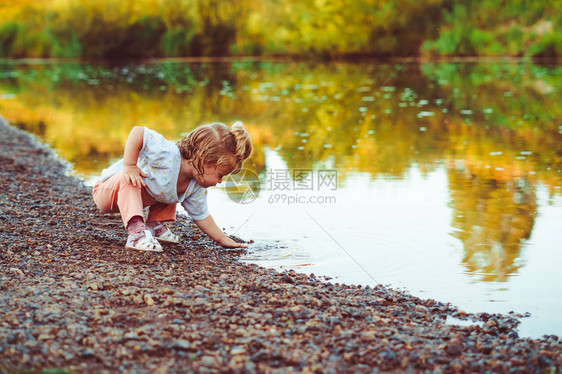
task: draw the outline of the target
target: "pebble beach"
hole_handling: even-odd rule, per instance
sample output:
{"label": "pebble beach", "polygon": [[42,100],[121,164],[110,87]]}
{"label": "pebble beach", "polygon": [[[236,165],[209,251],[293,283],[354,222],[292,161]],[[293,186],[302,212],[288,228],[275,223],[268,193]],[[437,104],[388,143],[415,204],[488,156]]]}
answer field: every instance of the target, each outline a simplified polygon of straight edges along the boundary
{"label": "pebble beach", "polygon": [[[0,116],[0,373],[58,372],[81,373],[292,373],[454,372],[465,373],[556,373],[562,371],[562,340],[553,334],[538,339],[520,337],[516,329],[524,314],[466,313],[444,300],[422,299],[385,285],[363,287],[333,283],[320,276],[268,269],[239,261],[242,251],[224,249],[216,245],[200,231],[187,216],[180,215],[170,229],[182,237],[179,245],[164,244],[163,254],[124,249],[126,237],[119,215],[101,213],[93,203],[90,188],[80,179],[71,175],[72,167],[33,136],[10,125]],[[452,318],[468,322],[461,326],[446,322]]]}

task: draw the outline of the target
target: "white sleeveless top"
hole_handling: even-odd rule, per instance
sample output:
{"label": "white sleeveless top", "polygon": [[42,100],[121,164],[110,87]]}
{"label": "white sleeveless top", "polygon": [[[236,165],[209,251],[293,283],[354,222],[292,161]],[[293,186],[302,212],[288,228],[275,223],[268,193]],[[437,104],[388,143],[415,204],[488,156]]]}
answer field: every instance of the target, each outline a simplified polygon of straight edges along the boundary
{"label": "white sleeveless top", "polygon": [[[209,216],[207,205],[207,189],[199,186],[193,178],[182,196],[177,195],[177,184],[181,163],[181,153],[175,144],[167,140],[159,133],[144,127],[143,145],[139,153],[137,165],[147,176],[144,180],[147,192],[156,201],[169,204],[180,203],[194,220],[201,220]],[[103,170],[100,177],[100,183],[123,170],[123,158],[108,168]]]}

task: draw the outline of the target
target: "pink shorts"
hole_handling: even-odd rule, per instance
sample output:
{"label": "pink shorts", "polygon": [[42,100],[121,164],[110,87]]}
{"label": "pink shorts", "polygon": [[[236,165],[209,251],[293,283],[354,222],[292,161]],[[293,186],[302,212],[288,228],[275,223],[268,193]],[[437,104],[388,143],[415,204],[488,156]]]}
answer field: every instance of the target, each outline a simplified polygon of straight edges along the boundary
{"label": "pink shorts", "polygon": [[174,221],[176,216],[176,203],[170,204],[161,203],[156,201],[149,196],[145,188],[135,187],[128,183],[122,173],[118,173],[101,183],[98,182],[93,189],[93,196],[95,204],[103,211],[109,213],[121,213],[123,222],[126,228],[129,221],[132,217],[139,216],[143,217],[143,208],[150,207],[146,222],[161,221]]}

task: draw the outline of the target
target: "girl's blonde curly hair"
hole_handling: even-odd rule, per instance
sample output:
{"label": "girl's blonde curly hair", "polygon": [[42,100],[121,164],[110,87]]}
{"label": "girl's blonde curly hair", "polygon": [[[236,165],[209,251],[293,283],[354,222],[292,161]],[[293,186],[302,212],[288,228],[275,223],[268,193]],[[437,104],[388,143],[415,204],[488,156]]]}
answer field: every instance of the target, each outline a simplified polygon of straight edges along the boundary
{"label": "girl's blonde curly hair", "polygon": [[241,122],[237,121],[230,128],[223,123],[215,122],[210,124],[202,125],[190,132],[188,136],[181,139],[176,143],[181,153],[182,157],[192,162],[195,168],[200,174],[204,174],[204,165],[209,164],[215,165],[229,171],[225,174],[235,174],[239,172],[242,167],[242,163],[250,156],[252,149],[252,141],[250,135],[243,127]]}

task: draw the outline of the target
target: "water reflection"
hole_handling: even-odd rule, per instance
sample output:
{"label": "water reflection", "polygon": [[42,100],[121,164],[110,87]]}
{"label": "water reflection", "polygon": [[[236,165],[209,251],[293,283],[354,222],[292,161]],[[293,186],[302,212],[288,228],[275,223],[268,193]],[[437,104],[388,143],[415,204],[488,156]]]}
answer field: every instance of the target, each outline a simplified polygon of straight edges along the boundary
{"label": "water reflection", "polygon": [[460,162],[448,167],[448,174],[454,215],[452,226],[458,230],[452,234],[463,242],[465,254],[462,260],[468,272],[482,275],[481,279],[485,281],[506,281],[507,276],[519,269],[520,265],[517,261],[522,244],[530,237],[537,210],[537,205],[534,186],[524,177],[518,177],[511,172],[472,165],[468,166]]}
{"label": "water reflection", "polygon": [[163,62],[121,65],[98,65],[73,63],[17,64],[9,61],[0,64],[0,113],[15,125],[35,133],[51,144],[84,175],[95,174],[114,159],[121,157],[124,142],[131,127],[138,124],[150,126],[171,139],[178,138],[201,123],[217,119],[224,122],[240,119],[245,122],[254,139],[255,151],[247,166],[266,178],[265,146],[275,149],[289,168],[337,168],[341,186],[345,187],[348,175],[359,172],[368,173],[372,179],[402,179],[414,164],[426,175],[446,165],[452,210],[451,235],[463,243],[464,253],[461,260],[467,272],[484,281],[505,281],[523,266],[520,254],[533,229],[538,207],[535,194],[536,185],[546,186],[552,195],[560,194],[562,183],[562,114],[560,84],[562,72],[561,68],[523,64],[493,63],[393,64],[322,64],[258,62],[208,63]]}

